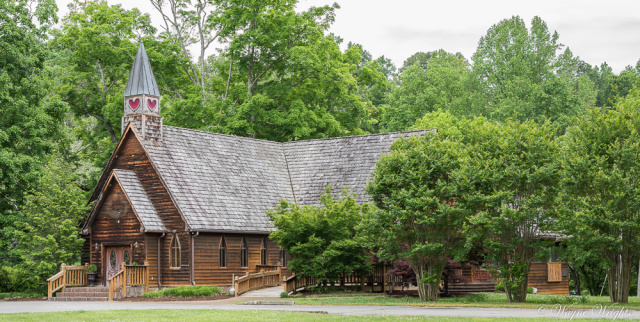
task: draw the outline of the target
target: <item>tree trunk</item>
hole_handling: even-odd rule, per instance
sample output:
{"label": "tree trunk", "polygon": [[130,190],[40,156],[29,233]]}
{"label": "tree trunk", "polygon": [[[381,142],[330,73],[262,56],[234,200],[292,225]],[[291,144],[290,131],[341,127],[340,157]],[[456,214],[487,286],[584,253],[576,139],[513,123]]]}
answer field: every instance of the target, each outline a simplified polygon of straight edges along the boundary
{"label": "tree trunk", "polygon": [[610,299],[612,303],[628,303],[628,298],[629,296],[631,277],[632,259],[631,250],[627,247],[622,246],[622,254],[614,254],[612,260],[613,264],[609,267],[608,274],[608,283]]}
{"label": "tree trunk", "polygon": [[[428,268],[421,267],[414,269],[416,274],[416,278],[418,282],[418,288],[420,299],[423,301],[437,301],[439,292],[439,282],[431,283],[423,283],[420,281],[427,276],[432,276],[432,271],[438,270],[431,267]],[[441,274],[442,270],[438,273]]]}
{"label": "tree trunk", "polygon": [[574,291],[576,295],[581,295],[581,291],[580,274],[579,272],[573,264],[573,266],[569,264],[568,266],[570,271],[574,278]]}

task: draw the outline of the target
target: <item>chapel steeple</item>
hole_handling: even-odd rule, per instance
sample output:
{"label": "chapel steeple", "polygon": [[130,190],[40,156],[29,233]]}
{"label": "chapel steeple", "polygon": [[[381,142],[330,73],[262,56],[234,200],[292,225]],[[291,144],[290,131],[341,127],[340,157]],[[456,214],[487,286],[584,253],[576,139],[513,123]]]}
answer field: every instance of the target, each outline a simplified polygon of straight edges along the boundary
{"label": "chapel steeple", "polygon": [[162,141],[162,118],[160,115],[160,92],[155,79],[143,42],[141,40],[135,57],[128,81],[124,93],[124,115],[122,119],[122,132],[130,122],[140,137],[144,140],[155,141]]}

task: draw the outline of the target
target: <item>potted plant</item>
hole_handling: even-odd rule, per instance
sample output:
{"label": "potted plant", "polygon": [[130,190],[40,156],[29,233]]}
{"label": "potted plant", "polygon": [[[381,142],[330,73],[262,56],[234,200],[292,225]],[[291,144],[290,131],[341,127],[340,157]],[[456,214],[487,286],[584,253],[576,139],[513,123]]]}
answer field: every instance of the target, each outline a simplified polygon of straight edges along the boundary
{"label": "potted plant", "polygon": [[86,267],[87,278],[90,283],[90,285],[88,286],[92,287],[94,286],[93,283],[95,281],[97,273],[97,267],[95,264],[91,264]]}

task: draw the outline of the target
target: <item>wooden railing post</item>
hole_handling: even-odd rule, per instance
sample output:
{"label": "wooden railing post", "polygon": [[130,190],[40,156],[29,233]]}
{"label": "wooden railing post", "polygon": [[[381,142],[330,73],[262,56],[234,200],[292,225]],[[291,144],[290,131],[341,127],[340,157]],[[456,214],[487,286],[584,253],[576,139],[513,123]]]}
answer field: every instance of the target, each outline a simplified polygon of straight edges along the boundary
{"label": "wooden railing post", "polygon": [[126,293],[127,277],[126,264],[122,262],[121,266],[123,274],[122,281],[122,298],[124,298],[126,297]]}
{"label": "wooden railing post", "polygon": [[62,287],[61,291],[64,291],[66,284],[66,266],[63,262],[61,265],[62,277]]}
{"label": "wooden railing post", "polygon": [[146,261],[144,263],[145,268],[144,269],[145,271],[144,276],[145,282],[144,280],[145,288],[145,293],[148,293],[149,291],[149,263],[150,262]]}
{"label": "wooden railing post", "polygon": [[238,295],[238,290],[239,292],[238,285],[239,287],[238,280],[238,276],[235,276],[235,280],[233,281],[234,285],[235,292],[233,293],[235,293],[235,297],[239,296]]}
{"label": "wooden railing post", "polygon": [[83,275],[83,286],[87,286],[89,283],[88,284],[87,270],[89,263],[85,263],[82,275]]}

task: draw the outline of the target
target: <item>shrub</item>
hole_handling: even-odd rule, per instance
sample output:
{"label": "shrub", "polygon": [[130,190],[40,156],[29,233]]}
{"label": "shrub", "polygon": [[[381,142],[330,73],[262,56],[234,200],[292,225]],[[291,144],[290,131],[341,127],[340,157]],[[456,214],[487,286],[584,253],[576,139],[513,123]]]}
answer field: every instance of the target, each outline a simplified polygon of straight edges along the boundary
{"label": "shrub", "polygon": [[222,293],[221,289],[216,286],[180,286],[182,287],[169,288],[163,289],[158,291],[150,292],[143,294],[143,297],[151,298],[162,297],[198,297],[213,296],[218,295]]}
{"label": "shrub", "polygon": [[502,283],[498,283],[497,285],[496,283],[495,291],[498,292],[502,292],[506,291],[504,289],[504,285]]}
{"label": "shrub", "polygon": [[284,291],[280,293],[280,298],[288,298],[289,296],[288,292],[284,292]]}
{"label": "shrub", "polygon": [[87,266],[86,272],[89,273],[96,273],[97,271],[97,266],[95,264],[91,264]]}
{"label": "shrub", "polygon": [[527,287],[527,294],[533,294],[533,287]]}

